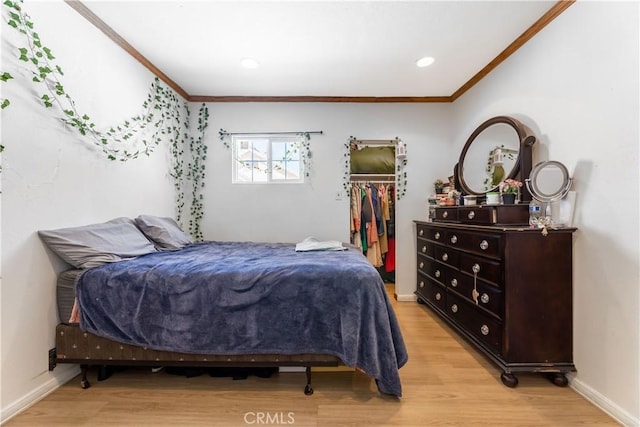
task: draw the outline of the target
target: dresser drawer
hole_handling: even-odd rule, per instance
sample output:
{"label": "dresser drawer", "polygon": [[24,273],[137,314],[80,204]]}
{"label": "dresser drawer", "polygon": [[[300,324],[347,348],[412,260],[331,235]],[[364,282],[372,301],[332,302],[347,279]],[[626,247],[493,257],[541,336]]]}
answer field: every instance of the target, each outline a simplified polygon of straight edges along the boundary
{"label": "dresser drawer", "polygon": [[431,259],[424,256],[418,255],[418,272],[425,275],[430,277],[444,286],[445,286],[450,277],[453,270],[448,266]]}
{"label": "dresser drawer", "polygon": [[454,206],[452,207],[435,207],[435,219],[438,221],[458,221],[458,208]]}
{"label": "dresser drawer", "polygon": [[432,259],[422,255],[418,254],[417,262],[418,272],[419,273],[427,275],[431,277],[436,277],[436,272],[438,279],[441,275],[441,269],[438,268],[438,264]]}
{"label": "dresser drawer", "polygon": [[462,280],[464,280],[465,275],[458,270],[452,270],[446,275],[444,283],[447,287],[455,291],[460,285]]}
{"label": "dresser drawer", "polygon": [[484,225],[494,224],[513,225],[524,225],[528,224],[528,204],[520,204],[518,205],[492,205],[462,206],[458,207],[457,217],[459,222],[467,224]]}
{"label": "dresser drawer", "polygon": [[445,311],[446,307],[446,291],[444,287],[425,276],[418,274],[418,281],[416,289],[416,294],[420,297],[438,307],[440,310]]}
{"label": "dresser drawer", "polygon": [[450,289],[467,299],[472,303],[488,311],[499,318],[503,318],[503,294],[500,288],[484,282],[480,279],[476,280],[477,300],[477,305],[473,295],[474,283],[474,278],[458,271],[457,274],[452,276],[447,283]]}
{"label": "dresser drawer", "polygon": [[443,263],[458,269],[460,253],[451,247],[437,246],[434,249],[433,258]]}
{"label": "dresser drawer", "polygon": [[459,266],[460,271],[465,272],[473,278],[474,274],[477,274],[477,277],[481,279],[489,282],[497,286],[502,287],[502,266],[500,262],[486,258],[463,253],[460,253]]}
{"label": "dresser drawer", "polygon": [[434,256],[434,244],[426,240],[420,238],[418,239],[417,240],[417,246],[418,252],[419,254],[428,256],[433,258]]}
{"label": "dresser drawer", "polygon": [[460,207],[458,210],[458,221],[468,224],[490,224],[494,222],[493,210],[489,207],[477,206],[471,207]]}
{"label": "dresser drawer", "polygon": [[445,243],[446,230],[441,228],[435,227],[428,227],[419,225],[417,229],[418,236],[418,240],[423,239],[439,243]]}
{"label": "dresser drawer", "polygon": [[502,343],[502,326],[500,321],[481,311],[474,306],[463,299],[452,293],[448,293],[446,300],[446,312],[448,316],[462,328],[471,334],[497,353],[501,353]]}
{"label": "dresser drawer", "polygon": [[452,229],[454,230],[448,230],[444,239],[447,245],[466,251],[477,253],[489,257],[499,258],[501,253],[502,238],[499,234],[479,233]]}

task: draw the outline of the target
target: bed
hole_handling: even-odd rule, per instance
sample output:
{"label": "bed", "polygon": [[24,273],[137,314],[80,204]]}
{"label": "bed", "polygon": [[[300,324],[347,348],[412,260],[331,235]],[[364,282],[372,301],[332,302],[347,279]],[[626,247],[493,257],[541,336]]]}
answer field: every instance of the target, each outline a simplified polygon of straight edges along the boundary
{"label": "bed", "polygon": [[[312,394],[311,367],[344,365],[356,368],[374,379],[380,392],[400,397],[402,393],[399,371],[408,358],[400,329],[381,278],[375,269],[357,249],[345,245],[344,250],[320,250],[298,251],[293,243],[220,242],[212,241],[196,243],[187,240],[172,248],[158,249],[157,236],[137,224],[137,229],[154,245],[154,250],[133,256],[116,255],[117,259],[63,272],[58,278],[58,306],[62,322],[56,327],[56,350],[50,356],[50,370],[60,363],[80,364],[82,372],[81,387],[88,388],[87,367],[94,365],[196,366],[200,367],[223,366],[300,366],[306,368],[307,378],[304,394]],[[60,255],[59,246],[60,231],[39,233],[49,247]]]}

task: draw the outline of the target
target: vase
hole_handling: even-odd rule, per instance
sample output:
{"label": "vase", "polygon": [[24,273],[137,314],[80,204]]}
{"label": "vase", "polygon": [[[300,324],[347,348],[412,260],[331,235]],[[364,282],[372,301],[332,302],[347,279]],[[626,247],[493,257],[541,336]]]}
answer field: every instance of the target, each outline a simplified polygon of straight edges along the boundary
{"label": "vase", "polygon": [[490,193],[486,193],[486,203],[489,205],[498,205],[500,202],[500,194],[496,192],[488,192]]}
{"label": "vase", "polygon": [[502,196],[502,203],[505,204],[515,204],[516,194],[514,193],[503,193]]}

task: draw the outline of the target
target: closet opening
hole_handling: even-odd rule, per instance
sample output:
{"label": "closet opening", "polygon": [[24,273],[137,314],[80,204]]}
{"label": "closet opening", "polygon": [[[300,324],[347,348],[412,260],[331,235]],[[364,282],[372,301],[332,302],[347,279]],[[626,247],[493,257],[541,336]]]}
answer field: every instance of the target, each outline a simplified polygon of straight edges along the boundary
{"label": "closet opening", "polygon": [[396,191],[396,146],[397,140],[361,140],[351,139],[350,144],[350,243],[359,248],[371,263],[378,271],[384,282],[395,284],[395,262],[396,258],[395,217]]}

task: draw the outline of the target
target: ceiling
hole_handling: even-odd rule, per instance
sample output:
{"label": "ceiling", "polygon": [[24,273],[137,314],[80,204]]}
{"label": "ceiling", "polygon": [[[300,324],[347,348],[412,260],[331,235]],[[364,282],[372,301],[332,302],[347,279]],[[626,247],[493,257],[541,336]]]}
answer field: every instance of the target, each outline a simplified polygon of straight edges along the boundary
{"label": "ceiling", "polygon": [[[452,100],[520,46],[569,5],[562,7],[555,1],[295,1],[195,1],[191,0],[159,1],[118,1],[86,0],[81,2],[67,2],[189,99],[214,100],[229,97],[329,97],[378,98],[397,97],[406,100]],[[417,68],[415,60],[431,55],[436,61],[427,68]],[[241,60],[248,57],[259,61],[259,68],[246,69],[241,66]]]}

